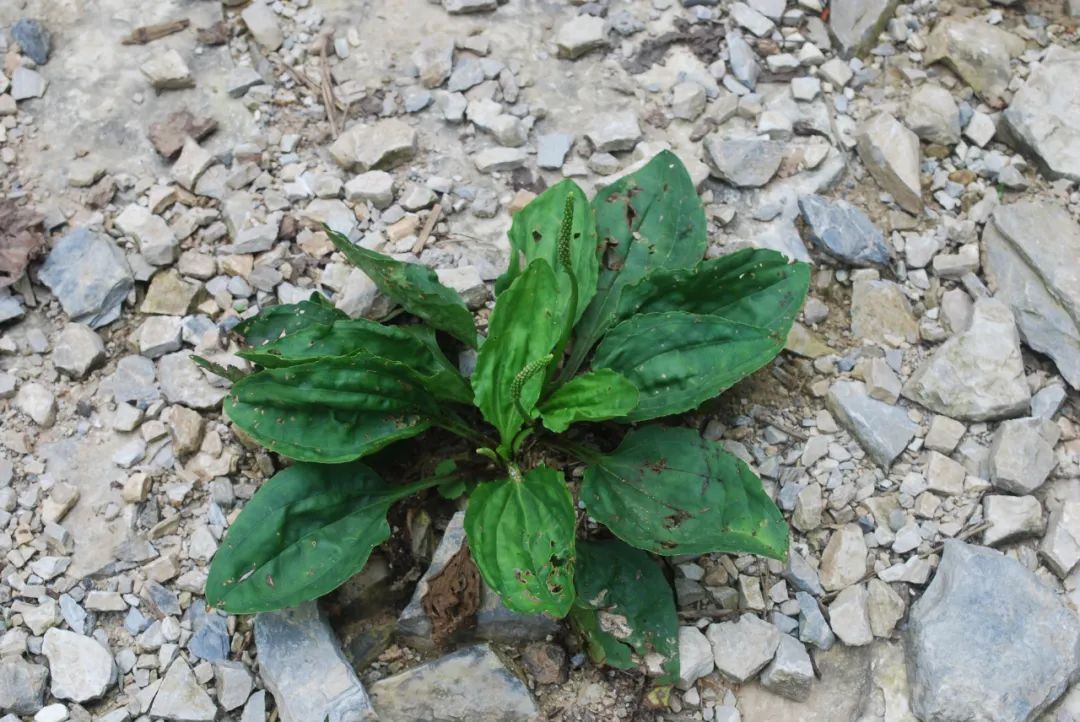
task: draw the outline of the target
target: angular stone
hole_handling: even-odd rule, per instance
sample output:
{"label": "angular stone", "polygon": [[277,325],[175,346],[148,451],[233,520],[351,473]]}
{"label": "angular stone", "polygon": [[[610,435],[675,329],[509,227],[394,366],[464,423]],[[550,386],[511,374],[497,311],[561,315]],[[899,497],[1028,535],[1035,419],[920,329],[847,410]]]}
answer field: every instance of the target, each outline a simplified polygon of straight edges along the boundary
{"label": "angular stone", "polygon": [[215,719],[217,711],[216,705],[199,683],[191,669],[183,658],[176,658],[169,667],[156,693],[150,712],[153,716],[181,722],[210,722]]}
{"label": "angular stone", "polygon": [[[10,97],[16,101],[42,97],[47,89],[48,82],[40,73],[25,66],[20,66],[15,69],[11,80]],[[12,114],[14,111],[14,105],[12,105]]]}
{"label": "angular stone", "polygon": [[120,314],[122,302],[134,287],[134,280],[122,251],[109,239],[84,228],[78,228],[59,240],[38,272],[38,278],[53,292],[72,321],[85,323],[95,329],[117,320]]}
{"label": "angular stone", "polygon": [[412,55],[412,59],[417,68],[421,84],[425,88],[436,88],[442,85],[450,76],[453,66],[454,41],[452,37],[447,35],[425,35],[418,44]]}
{"label": "angular stone", "polygon": [[932,583],[910,611],[906,634],[913,711],[922,720],[993,720],[1003,722],[1028,722],[1059,697],[1080,671],[1080,625],[1074,613],[1061,604],[1055,593],[1020,563],[996,551],[946,539],[943,556]]}
{"label": "angular stone", "polygon": [[164,121],[150,124],[148,135],[157,152],[169,160],[179,154],[185,142],[189,137],[196,141],[201,140],[214,132],[218,126],[217,122],[210,118],[198,119],[186,109],[169,114]]}
{"label": "angular stone", "polygon": [[[38,65],[47,64],[51,48],[51,36],[41,21],[29,18],[21,18],[10,27],[11,38],[19,45],[20,51]],[[0,708],[4,707],[0,703]]]}
{"label": "angular stone", "polygon": [[946,17],[937,23],[927,41],[925,60],[927,64],[943,62],[953,70],[984,99],[989,100],[1000,97],[1006,90],[1012,75],[1009,59],[1019,56],[1025,49],[1025,42],[1016,35],[989,24],[981,18]]}
{"label": "angular stone", "polygon": [[876,44],[879,35],[895,12],[899,0],[834,0],[830,4],[829,29],[841,52],[847,56],[863,53]]}
{"label": "angular stone", "polygon": [[743,2],[735,2],[728,5],[728,10],[735,23],[749,31],[757,37],[766,37],[775,29],[775,24],[764,15]]}
{"label": "angular stone", "polygon": [[761,674],[760,682],[766,689],[792,700],[803,701],[809,697],[812,685],[815,678],[814,670],[810,657],[803,644],[785,633],[780,639],[774,658]]}
{"label": "angular stone", "polygon": [[537,139],[537,164],[538,168],[556,170],[562,168],[565,159],[573,144],[575,139],[573,135],[566,133],[550,133],[541,135]]}
{"label": "angular stone", "polygon": [[958,105],[950,92],[940,85],[926,82],[910,98],[905,115],[905,124],[920,138],[929,142],[950,146],[959,142],[961,134],[960,113]]}
{"label": "angular stone", "polygon": [[131,236],[137,242],[142,256],[148,263],[158,266],[172,264],[176,259],[180,243],[162,217],[153,214],[145,207],[134,203],[127,206],[123,212],[115,218],[116,226],[125,234]]}
{"label": "angular stone", "polygon": [[921,155],[918,137],[888,113],[880,112],[862,125],[857,135],[857,151],[866,168],[882,188],[891,195],[900,207],[913,214],[921,213],[923,206],[921,192],[920,169]]}
{"label": "angular stone", "polygon": [[53,628],[46,631],[41,651],[48,660],[51,679],[51,693],[58,698],[81,703],[100,698],[114,685],[117,679],[117,672],[111,653],[94,639],[69,631]]}
{"label": "angular stone", "polygon": [[1024,86],[1017,91],[1003,115],[1003,128],[1012,143],[1018,146],[1037,163],[1045,175],[1052,179],[1064,178],[1080,183],[1080,119],[1075,109],[1080,103],[1080,89],[1075,81],[1080,70],[1080,51],[1070,50],[1054,45],[1048,50],[1041,63],[1035,67]]}
{"label": "angular stone", "polygon": [[194,190],[199,179],[215,160],[213,155],[189,137],[183,145],[180,155],[171,169],[172,178],[184,188],[188,190]]}
{"label": "angular stone", "polygon": [[1035,417],[1003,421],[996,430],[990,449],[989,466],[991,483],[996,487],[1013,494],[1028,494],[1041,487],[1057,463],[1053,446],[1058,442],[1060,431],[1052,422]]}
{"label": "angular stone", "polygon": [[274,51],[281,47],[284,41],[284,35],[278,22],[276,15],[271,8],[260,0],[256,0],[246,7],[241,14],[242,20],[256,42],[268,51]]}
{"label": "angular stone", "polygon": [[726,37],[729,55],[729,63],[732,74],[743,86],[750,90],[754,90],[761,71],[761,66],[757,54],[739,32],[731,32]]}
{"label": "angular stone", "polygon": [[1039,553],[1043,560],[1059,577],[1064,578],[1072,571],[1080,560],[1080,501],[1062,501],[1060,506],[1052,511],[1048,521],[1046,534],[1039,546]]}
{"label": "angular stone", "polygon": [[847,646],[862,646],[872,642],[873,638],[868,609],[868,594],[865,586],[859,584],[842,590],[829,606],[830,625],[838,638]]}
{"label": "angular stone", "polygon": [[1011,543],[1015,541],[1040,534],[1043,530],[1042,506],[1034,496],[1010,496],[989,494],[982,498],[984,521],[990,525],[983,533],[983,545],[990,546]]}
{"label": "angular stone", "polygon": [[917,369],[904,386],[902,393],[905,397],[933,411],[955,419],[985,421],[1017,416],[1026,412],[1030,402],[1030,391],[1025,378],[1023,361],[1019,346],[1019,336],[1010,310],[1001,300],[983,297],[975,303],[971,323],[967,329],[946,341]]}
{"label": "angular stone", "polygon": [[868,395],[862,381],[838,380],[830,387],[826,400],[827,407],[839,423],[851,433],[871,458],[882,467],[888,468],[896,457],[904,450],[914,437],[919,427],[909,419],[904,409],[872,398]]}
{"label": "angular stone", "polygon": [[388,170],[412,158],[417,151],[417,134],[415,129],[398,119],[392,118],[380,120],[371,125],[357,124],[343,132],[328,150],[334,159],[343,169],[354,172],[364,172],[372,169],[381,170]]}
{"label": "angular stone", "polygon": [[830,201],[818,195],[803,195],[798,202],[802,217],[809,227],[811,237],[818,246],[839,259],[855,266],[882,265],[890,260],[890,250],[882,233],[861,210],[844,200]]}
{"label": "angular stone", "polygon": [[186,316],[200,293],[200,285],[186,281],[175,269],[170,268],[155,274],[152,278],[142,303],[139,309],[143,314],[153,314],[177,316]]}
{"label": "angular stone", "polygon": [[486,173],[513,170],[524,167],[528,159],[528,152],[523,148],[493,147],[482,150],[474,156],[474,164],[479,172]]}
{"label": "angular stone", "polygon": [[157,362],[157,373],[163,395],[170,403],[179,404],[200,410],[215,409],[227,393],[225,388],[211,384],[204,371],[191,360],[191,352],[181,351],[163,356]]}
{"label": "angular stone", "polygon": [[354,720],[364,722],[375,718],[374,710],[362,685],[341,651],[335,634],[314,602],[308,602],[294,609],[259,614],[255,619],[255,638],[262,681],[274,697],[282,722],[312,722],[316,720]]}
{"label": "angular stone", "polygon": [[495,10],[498,6],[497,0],[443,0],[443,5],[447,12],[451,14],[466,14],[490,11]]}
{"label": "angular stone", "polygon": [[867,569],[867,549],[861,528],[854,524],[846,524],[833,533],[823,553],[819,575],[823,588],[829,591],[837,591],[858,583],[865,576]]}
{"label": "angular stone", "polygon": [[706,635],[712,645],[716,667],[722,677],[736,683],[746,682],[764,668],[771,661],[780,642],[781,632],[774,626],[751,614],[744,614],[736,621],[719,622],[709,625]]}
{"label": "angular stone", "polygon": [[251,674],[243,664],[238,662],[220,662],[214,665],[215,679],[215,690],[219,706],[226,711],[230,711],[243,705],[247,700],[251,692],[254,681]]}
{"label": "angular stone", "polygon": [[929,430],[924,440],[924,447],[945,454],[951,454],[966,432],[966,425],[942,415],[935,415],[931,422]]}
{"label": "angular stone", "polygon": [[600,116],[586,134],[587,139],[591,142],[595,150],[599,152],[615,152],[633,149],[642,136],[636,113],[630,109]]}
{"label": "angular stone", "polygon": [[169,49],[162,52],[156,53],[139,68],[150,82],[153,88],[157,91],[189,88],[195,85],[194,79],[188,66],[183,57],[174,49]]}
{"label": "angular stone", "polygon": [[711,174],[731,185],[740,188],[755,188],[764,186],[771,180],[778,170],[784,158],[784,147],[782,143],[770,140],[754,139],[732,139],[721,133],[717,133],[705,138],[704,145]]}
{"label": "angular stone", "polygon": [[1007,303],[1013,311],[1023,341],[1033,349],[1052,357],[1062,375],[1071,386],[1080,390],[1080,263],[1061,263],[1062,259],[1080,258],[1080,227],[1062,205],[1044,201],[1023,201],[998,207],[982,232],[983,260],[989,281],[997,292],[996,297]]}
{"label": "angular stone", "polygon": [[23,413],[30,418],[39,426],[46,428],[50,427],[55,423],[57,406],[55,396],[44,386],[36,382],[26,382],[21,385],[15,397],[15,406]]}
{"label": "angular stone", "polygon": [[853,285],[851,305],[851,329],[854,336],[860,339],[866,339],[881,344],[890,344],[899,339],[915,344],[919,338],[918,323],[914,316],[910,302],[899,285],[891,281],[877,280],[857,280]]}
{"label": "angular stone", "polygon": [[80,379],[103,362],[105,358],[105,348],[101,337],[86,324],[71,323],[66,325],[57,338],[51,356],[53,364],[58,370],[76,379]]}
{"label": "angular stone", "polygon": [[705,88],[699,83],[688,80],[676,84],[672,90],[671,102],[672,114],[678,119],[688,121],[696,120],[704,111],[708,100]]}
{"label": "angular stone", "polygon": [[181,346],[182,318],[177,316],[150,316],[143,321],[138,331],[138,344],[140,353],[149,358],[157,358],[165,354],[178,350]]}
{"label": "angular stone", "polygon": [[606,37],[607,30],[603,18],[591,15],[582,14],[573,16],[558,29],[555,40],[559,57],[573,60],[580,57],[607,44]]}
{"label": "angular stone", "polygon": [[488,645],[482,644],[463,649],[418,667],[379,681],[372,685],[372,700],[381,722],[412,722],[419,720],[454,719],[475,722],[539,722],[540,714],[525,684],[512,674]]}
{"label": "angular stone", "polygon": [[927,453],[926,466],[926,476],[929,490],[944,496],[958,496],[964,492],[964,483],[967,472],[963,465],[936,451],[931,451]]}
{"label": "angular stone", "polygon": [[896,625],[904,615],[905,609],[905,602],[888,584],[879,579],[871,579],[867,584],[867,606],[870,626],[874,636],[887,638],[891,636]]}
{"label": "angular stone", "polygon": [[392,175],[383,171],[369,171],[356,176],[345,184],[344,188],[346,199],[353,203],[360,202],[371,202],[377,209],[384,209],[393,203],[394,195],[394,179]]}
{"label": "angular stone", "polygon": [[835,636],[825,619],[817,602],[810,594],[800,591],[795,594],[799,609],[799,640],[811,644],[822,650],[827,650],[831,648],[836,640]]}
{"label": "angular stone", "polygon": [[45,690],[48,677],[48,669],[41,665],[29,663],[17,656],[0,659],[0,710],[23,715],[33,715],[43,707]]}
{"label": "angular stone", "polygon": [[712,673],[715,664],[712,647],[707,637],[697,627],[689,626],[681,626],[679,630],[679,648],[680,678],[679,685],[681,689],[690,689],[698,679]]}

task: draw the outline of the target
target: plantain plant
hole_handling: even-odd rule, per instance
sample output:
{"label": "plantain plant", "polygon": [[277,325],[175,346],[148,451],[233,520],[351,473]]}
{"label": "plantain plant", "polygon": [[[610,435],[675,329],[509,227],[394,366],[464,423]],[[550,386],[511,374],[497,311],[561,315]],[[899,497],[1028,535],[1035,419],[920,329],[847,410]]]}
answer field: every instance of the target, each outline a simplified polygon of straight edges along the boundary
{"label": "plantain plant", "polygon": [[[296,461],[264,483],[231,526],[211,566],[205,594],[213,605],[236,614],[294,606],[332,591],[363,567],[373,549],[391,536],[387,515],[392,504],[422,490],[436,488],[449,498],[468,493],[465,527],[471,555],[484,580],[511,610],[569,618],[594,660],[625,668],[646,660],[666,682],[678,678],[677,617],[671,588],[652,556],[731,552],[785,559],[789,535],[782,517],[747,464],[690,428],[644,423],[695,409],[770,361],[781,350],[808,288],[809,268],[770,250],[748,249],[706,260],[706,217],[691,179],[677,156],[664,151],[636,172],[601,190],[591,202],[570,179],[554,185],[514,216],[509,235],[513,262],[495,284],[496,300],[481,344],[473,317],[457,293],[439,283],[432,270],[359,247],[328,229],[336,248],[405,311],[388,323],[348,318],[316,293],[301,303],[269,307],[235,327],[249,347],[239,353],[255,370],[247,374],[201,362],[234,381],[223,410],[239,430],[274,452]],[[478,456],[480,473],[444,461],[433,479],[389,484],[359,459],[431,428],[459,436]],[[447,359],[443,349],[476,348],[475,370],[468,379]],[[611,435],[598,421],[631,425],[613,450],[589,440]],[[580,482],[566,483],[570,464],[585,465]]]}

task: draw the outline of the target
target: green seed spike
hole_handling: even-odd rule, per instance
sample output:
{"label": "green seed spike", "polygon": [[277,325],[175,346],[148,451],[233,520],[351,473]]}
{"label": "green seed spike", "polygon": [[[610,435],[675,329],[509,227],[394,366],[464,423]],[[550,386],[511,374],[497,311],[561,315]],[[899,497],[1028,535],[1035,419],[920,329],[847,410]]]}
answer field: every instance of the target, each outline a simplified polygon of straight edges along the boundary
{"label": "green seed spike", "polygon": [[571,253],[571,248],[572,230],[574,211],[574,194],[567,194],[565,202],[564,211],[558,237],[557,246],[558,260],[567,272],[572,274]]}
{"label": "green seed spike", "polygon": [[521,416],[528,420],[530,416],[521,404],[521,396],[524,385],[527,381],[548,366],[554,358],[553,354],[548,354],[529,363],[514,377],[510,387],[510,393],[514,404]]}

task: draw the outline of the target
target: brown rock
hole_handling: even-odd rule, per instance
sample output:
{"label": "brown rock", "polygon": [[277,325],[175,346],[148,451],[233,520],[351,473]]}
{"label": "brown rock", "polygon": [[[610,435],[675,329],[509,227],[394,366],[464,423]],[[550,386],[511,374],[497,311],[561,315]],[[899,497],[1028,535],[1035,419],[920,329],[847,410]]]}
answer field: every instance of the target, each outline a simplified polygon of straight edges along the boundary
{"label": "brown rock", "polygon": [[557,644],[546,642],[533,642],[526,647],[522,655],[521,662],[526,670],[538,684],[560,684],[566,682],[568,678],[568,671],[567,656],[565,650]]}
{"label": "brown rock", "polygon": [[192,113],[186,110],[171,113],[164,121],[151,124],[149,129],[148,136],[156,151],[166,158],[171,159],[177,156],[183,147],[185,140],[190,136],[193,140],[198,141],[212,134],[218,127],[217,121],[210,118],[196,119]]}

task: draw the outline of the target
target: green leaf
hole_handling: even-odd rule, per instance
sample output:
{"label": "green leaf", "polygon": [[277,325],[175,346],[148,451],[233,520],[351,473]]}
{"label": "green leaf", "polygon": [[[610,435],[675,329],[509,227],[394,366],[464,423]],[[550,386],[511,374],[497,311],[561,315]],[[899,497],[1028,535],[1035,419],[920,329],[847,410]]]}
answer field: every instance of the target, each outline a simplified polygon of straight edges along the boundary
{"label": "green leaf", "polygon": [[535,259],[499,298],[489,320],[489,335],[478,351],[476,367],[471,379],[476,403],[487,421],[499,431],[504,455],[508,454],[514,437],[531,415],[542,389],[544,375],[538,372],[520,384],[519,404],[514,399],[515,378],[529,366],[550,354],[558,342],[567,310],[552,267],[544,259]]}
{"label": "green leaf", "polygon": [[349,461],[374,452],[395,441],[414,436],[427,429],[440,414],[434,398],[426,391],[423,379],[404,365],[374,356],[358,355],[349,357],[330,358],[296,366],[262,370],[236,383],[224,403],[224,411],[238,427],[270,450],[300,461],[335,463]]}
{"label": "green leaf", "polygon": [[625,416],[637,405],[639,396],[636,387],[622,375],[608,369],[602,369],[575,377],[559,388],[538,407],[545,427],[556,433],[564,432],[572,423],[580,421],[600,421]]}
{"label": "green leaf", "polygon": [[503,480],[481,484],[472,492],[466,512],[464,524],[472,556],[486,583],[497,591],[508,609],[524,613],[547,613],[559,619],[567,614],[574,599],[575,526],[576,520],[572,497],[560,472],[541,465],[527,472],[523,478]]}
{"label": "green leaf", "polygon": [[384,294],[398,303],[410,313],[426,321],[435,328],[446,332],[470,346],[476,347],[476,331],[472,315],[458,293],[440,283],[434,271],[420,264],[400,262],[386,255],[372,251],[353,244],[342,234],[326,228],[328,236],[340,252],[353,264],[365,272]]}
{"label": "green leaf", "polygon": [[614,323],[622,290],[627,285],[637,282],[652,270],[690,268],[702,260],[707,246],[706,223],[703,207],[692,180],[678,157],[669,151],[663,151],[637,172],[625,176],[600,191],[592,203],[596,216],[598,239],[603,248],[596,294],[577,327],[573,351],[568,366],[571,372],[577,370],[590,350]]}
{"label": "green leaf", "polygon": [[772,250],[747,248],[725,256],[704,261],[693,269],[654,271],[634,285],[625,287],[620,300],[617,320],[622,321],[635,315],[676,311],[721,316],[731,321],[778,331],[786,336],[805,299],[810,281],[809,265],[800,262],[792,263],[782,254]]}
{"label": "green leaf", "polygon": [[583,541],[578,544],[578,563],[575,577],[578,593],[571,619],[585,638],[588,653],[594,662],[624,669],[635,666],[630,651],[643,658],[652,652],[662,657],[660,682],[671,683],[679,679],[678,618],[672,591],[661,569],[646,553],[628,546],[617,540],[601,541]]}
{"label": "green leaf", "polygon": [[388,486],[369,467],[359,463],[336,465],[294,464],[266,481],[246,505],[229,529],[211,564],[206,586],[208,603],[236,615],[290,607],[330,592],[363,568],[373,548],[385,541],[391,533],[385,516],[394,502],[431,485],[425,482],[404,486]]}
{"label": "green leaf", "polygon": [[[534,259],[543,258],[555,269],[564,271],[559,262],[557,244],[561,221],[568,195],[573,198],[573,220],[571,228],[571,256],[572,272],[577,281],[578,299],[574,320],[579,319],[595,293],[599,268],[597,235],[594,212],[585,195],[573,180],[566,179],[547,189],[514,215],[508,235],[511,247],[511,260],[508,270],[495,283],[495,292],[501,295],[521,273],[522,265],[519,261],[523,258],[525,268]],[[568,296],[570,292],[570,278],[561,271],[558,275],[560,294]]]}
{"label": "green leaf", "polygon": [[788,529],[778,509],[764,491],[760,481],[746,464],[716,443],[704,439],[693,429],[652,426],[630,431],[615,452],[601,457],[586,471],[579,495],[591,516],[608,527],[619,538],[636,547],[661,555],[688,555],[714,552],[758,554],[782,560],[787,557]]}
{"label": "green leaf", "polygon": [[637,315],[613,328],[598,347],[592,363],[594,367],[611,369],[627,377],[640,392],[639,405],[627,415],[631,421],[642,421],[694,409],[768,363],[783,347],[786,334],[739,323],[717,316],[675,312]]}
{"label": "green leaf", "polygon": [[249,373],[231,365],[225,366],[200,356],[194,354],[189,358],[198,366],[213,374],[226,379],[234,383],[240,380]]}
{"label": "green leaf", "polygon": [[425,326],[389,326],[365,319],[341,319],[328,324],[313,325],[294,332],[259,347],[238,352],[239,356],[267,368],[280,368],[307,363],[321,358],[345,356],[363,353],[402,363],[414,370],[426,380],[428,388],[436,398],[468,404],[472,402],[472,393],[467,382],[447,359],[439,347],[433,331]]}
{"label": "green leaf", "polygon": [[293,304],[276,305],[263,308],[258,314],[237,324],[232,330],[238,334],[251,346],[257,346],[267,343],[311,325],[330,323],[336,320],[348,318],[346,314],[333,306],[327,299],[317,292],[313,292],[308,300]]}

